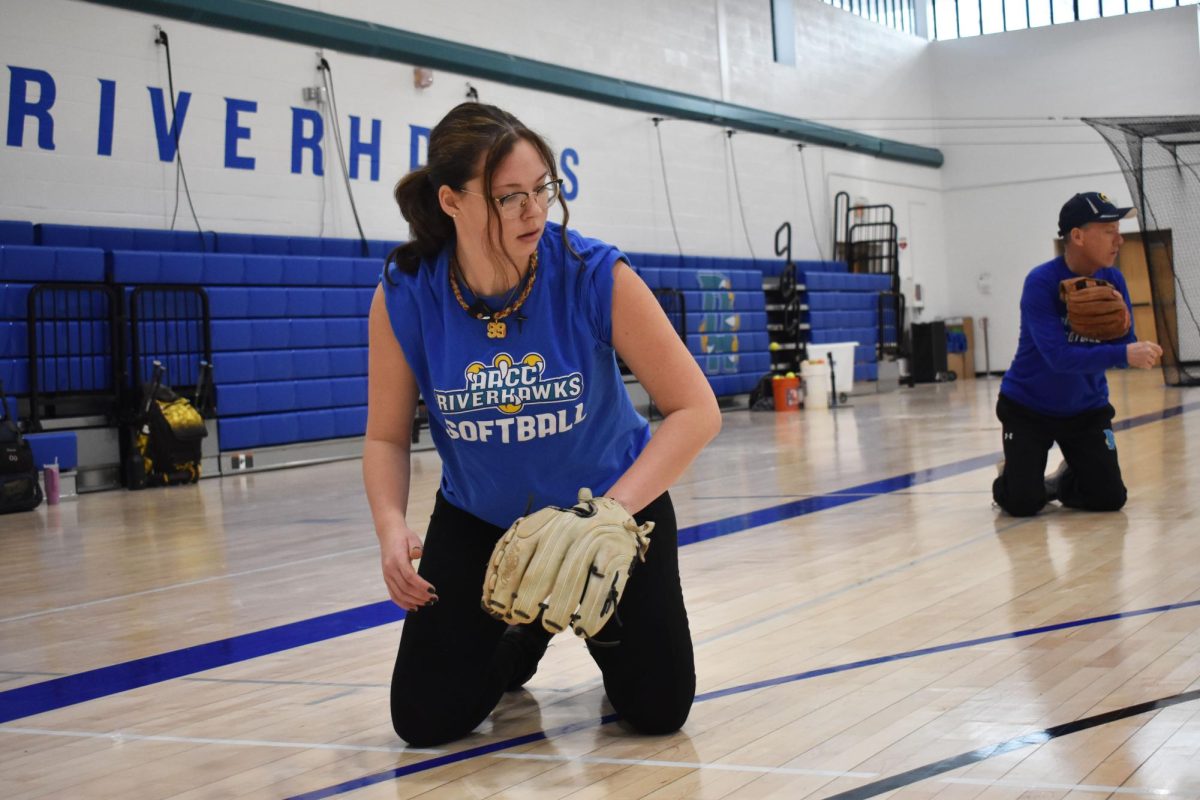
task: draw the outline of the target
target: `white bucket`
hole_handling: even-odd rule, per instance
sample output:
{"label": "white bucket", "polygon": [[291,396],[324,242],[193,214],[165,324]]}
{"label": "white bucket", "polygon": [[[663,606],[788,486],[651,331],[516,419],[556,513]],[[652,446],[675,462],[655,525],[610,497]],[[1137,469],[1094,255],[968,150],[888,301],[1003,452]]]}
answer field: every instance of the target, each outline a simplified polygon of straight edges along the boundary
{"label": "white bucket", "polygon": [[801,374],[804,384],[804,409],[823,409],[829,407],[831,390],[830,367],[824,359],[812,361],[807,360],[801,363]]}

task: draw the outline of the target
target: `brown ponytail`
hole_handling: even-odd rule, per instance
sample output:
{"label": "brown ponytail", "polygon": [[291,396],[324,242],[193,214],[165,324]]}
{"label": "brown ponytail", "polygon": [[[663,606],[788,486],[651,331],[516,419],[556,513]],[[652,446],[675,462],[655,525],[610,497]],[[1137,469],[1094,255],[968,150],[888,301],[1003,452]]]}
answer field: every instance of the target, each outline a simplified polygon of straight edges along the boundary
{"label": "brown ponytail", "polygon": [[441,209],[430,169],[426,165],[403,176],[394,189],[394,196],[402,215],[410,227],[410,240],[396,248],[386,258],[389,263],[394,261],[399,269],[408,274],[415,274],[422,259],[435,257],[446,243],[454,237],[454,227],[451,220]]}

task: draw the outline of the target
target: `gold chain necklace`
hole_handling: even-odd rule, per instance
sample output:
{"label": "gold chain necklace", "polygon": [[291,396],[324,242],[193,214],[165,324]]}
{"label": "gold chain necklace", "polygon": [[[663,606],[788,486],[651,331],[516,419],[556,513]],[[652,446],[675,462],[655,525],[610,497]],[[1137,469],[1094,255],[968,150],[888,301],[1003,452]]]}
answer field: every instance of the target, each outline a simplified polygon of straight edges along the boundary
{"label": "gold chain necklace", "polygon": [[536,251],[530,257],[529,265],[522,290],[515,301],[497,312],[473,311],[463,298],[456,275],[459,269],[456,255],[451,255],[449,279],[454,296],[461,307],[477,319],[487,322],[487,337],[495,339],[505,338],[507,334],[507,325],[501,320],[517,311],[527,299],[534,283],[538,261],[538,255]]}

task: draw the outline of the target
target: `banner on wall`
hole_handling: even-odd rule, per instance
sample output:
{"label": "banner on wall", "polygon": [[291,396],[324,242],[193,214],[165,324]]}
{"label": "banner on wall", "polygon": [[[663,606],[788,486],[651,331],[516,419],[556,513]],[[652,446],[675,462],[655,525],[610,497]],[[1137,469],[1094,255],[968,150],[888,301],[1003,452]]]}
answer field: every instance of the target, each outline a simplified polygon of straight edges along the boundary
{"label": "banner on wall", "polygon": [[[55,109],[59,99],[58,83],[51,72],[35,67],[8,65],[10,75],[7,107],[6,146],[56,151],[55,127],[65,116]],[[290,137],[286,149],[290,154],[290,171],[295,174],[307,173],[318,176],[325,175],[325,116],[317,109],[292,106],[285,113],[290,115]],[[147,86],[146,124],[152,126],[160,162],[174,162],[177,142],[181,141],[194,95],[185,89],[179,92],[173,107],[161,87]],[[223,168],[255,171],[258,159],[243,152],[244,143],[252,139],[255,119],[260,113],[260,102],[253,99],[225,96],[224,105]],[[366,180],[379,182],[381,153],[384,139],[382,121],[350,114],[347,148],[348,173],[351,180],[363,180],[362,160],[367,159]],[[98,77],[95,97],[96,156],[113,156],[118,81]],[[431,128],[422,125],[408,124],[409,170],[423,165]],[[561,151],[559,168],[564,180],[563,196],[570,201],[578,194],[578,179],[571,167],[579,165],[579,153],[569,146]],[[70,103],[83,103],[86,98],[72,97]],[[280,113],[278,109],[268,109],[261,113]]]}

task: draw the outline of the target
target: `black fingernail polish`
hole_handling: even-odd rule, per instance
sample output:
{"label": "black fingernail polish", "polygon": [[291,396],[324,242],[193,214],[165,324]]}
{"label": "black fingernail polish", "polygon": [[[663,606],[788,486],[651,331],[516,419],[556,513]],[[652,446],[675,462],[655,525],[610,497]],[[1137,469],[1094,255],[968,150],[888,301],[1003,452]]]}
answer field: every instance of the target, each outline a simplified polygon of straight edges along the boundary
{"label": "black fingernail polish", "polygon": [[436,593],[436,589],[432,586],[428,588],[428,593],[432,595]]}

